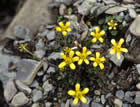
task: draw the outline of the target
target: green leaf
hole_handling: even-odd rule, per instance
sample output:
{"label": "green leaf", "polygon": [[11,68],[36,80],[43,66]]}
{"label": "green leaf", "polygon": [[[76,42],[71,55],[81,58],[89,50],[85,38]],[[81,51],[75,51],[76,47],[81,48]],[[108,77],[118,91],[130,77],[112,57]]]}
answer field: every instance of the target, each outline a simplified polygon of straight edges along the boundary
{"label": "green leaf", "polygon": [[118,22],[122,22],[122,19],[118,16],[115,17],[115,18]]}
{"label": "green leaf", "polygon": [[123,25],[119,25],[119,29],[122,30],[123,29]]}
{"label": "green leaf", "polygon": [[111,34],[114,36],[116,36],[118,32],[116,31],[111,31]]}
{"label": "green leaf", "polygon": [[107,25],[103,25],[103,28],[106,32],[108,28],[108,26]]}
{"label": "green leaf", "polygon": [[109,16],[107,17],[106,18],[106,22],[110,22],[110,20],[114,19],[110,16]]}
{"label": "green leaf", "polygon": [[63,18],[63,16],[59,16],[57,20],[57,23],[61,21]]}
{"label": "green leaf", "polygon": [[99,25],[102,25],[104,23],[104,19],[100,19],[98,22]]}

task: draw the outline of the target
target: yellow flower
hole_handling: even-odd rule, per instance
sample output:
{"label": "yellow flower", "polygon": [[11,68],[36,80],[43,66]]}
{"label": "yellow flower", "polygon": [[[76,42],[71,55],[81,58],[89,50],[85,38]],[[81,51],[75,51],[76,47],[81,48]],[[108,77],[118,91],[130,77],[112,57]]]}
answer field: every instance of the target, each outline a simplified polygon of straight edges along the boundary
{"label": "yellow flower", "polygon": [[74,70],[76,67],[74,63],[72,63],[79,60],[79,57],[73,57],[74,55],[74,51],[70,51],[69,54],[69,56],[67,56],[63,53],[61,53],[61,57],[65,60],[58,65],[58,66],[60,69],[65,67],[63,66],[69,65],[72,70]]}
{"label": "yellow flower", "polygon": [[20,52],[26,52],[27,48],[28,43],[27,45],[27,43],[23,44],[22,44],[18,47]]}
{"label": "yellow flower", "polygon": [[96,59],[95,57],[91,57],[90,60],[93,61],[94,61],[93,66],[96,67],[99,65],[101,70],[104,69],[104,66],[102,62],[106,61],[105,60],[105,57],[101,57],[100,59],[100,52],[96,52]]}
{"label": "yellow flower", "polygon": [[117,55],[117,59],[120,59],[120,52],[124,52],[127,53],[129,51],[125,48],[121,48],[122,43],[123,45],[124,40],[125,39],[121,38],[118,43],[118,45],[115,40],[116,39],[112,39],[111,42],[113,45],[111,51],[110,49],[110,54],[112,54],[116,53]]}
{"label": "yellow flower", "polygon": [[84,103],[87,103],[87,99],[83,96],[89,92],[89,89],[87,88],[83,88],[85,89],[81,91],[80,89],[80,85],[78,82],[75,86],[75,91],[73,90],[69,90],[68,93],[69,95],[74,97],[73,103],[74,105],[78,103],[79,99]]}
{"label": "yellow flower", "polygon": [[82,52],[81,54],[78,50],[76,53],[77,57],[78,55],[79,57],[78,65],[80,65],[84,62],[83,61],[87,64],[89,64],[88,58],[87,60],[88,55],[92,54],[91,51],[87,51],[87,48],[85,47],[83,47]]}
{"label": "yellow flower", "polygon": [[113,23],[115,22],[112,20],[106,24],[110,25],[109,26],[109,28],[107,29],[112,30],[112,29],[116,30],[117,23]]}
{"label": "yellow flower", "polygon": [[100,33],[99,27],[95,27],[95,32],[91,32],[91,34],[94,38],[93,37],[92,41],[94,44],[98,39],[102,44],[103,42],[104,41],[102,37],[105,33],[105,31],[103,29]]}
{"label": "yellow flower", "polygon": [[67,55],[68,55],[69,52],[73,50],[72,49],[68,47],[67,46],[64,50],[64,54]]}
{"label": "yellow flower", "polygon": [[65,36],[67,35],[67,32],[71,32],[72,30],[73,29],[69,28],[70,22],[66,22],[65,26],[63,23],[64,22],[60,22],[58,23],[60,27],[56,27],[56,31],[58,31],[62,32],[62,35]]}

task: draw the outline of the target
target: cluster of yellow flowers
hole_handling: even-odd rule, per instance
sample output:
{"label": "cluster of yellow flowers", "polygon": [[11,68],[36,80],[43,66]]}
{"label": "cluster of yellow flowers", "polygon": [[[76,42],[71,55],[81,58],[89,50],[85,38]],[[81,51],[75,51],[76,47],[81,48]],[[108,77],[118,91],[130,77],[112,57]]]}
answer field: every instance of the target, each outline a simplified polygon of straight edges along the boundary
{"label": "cluster of yellow flowers", "polygon": [[[74,52],[71,48],[66,47],[64,50],[64,53],[61,53],[61,57],[65,60],[58,65],[58,66],[60,69],[64,69],[65,66],[69,65],[69,67],[73,70],[77,69],[76,68],[76,65],[73,63],[77,61],[78,63],[78,65],[80,65],[84,63],[88,65],[90,63],[89,60],[92,61],[93,61],[93,67],[95,67],[99,66],[102,71],[104,68],[104,64],[102,63],[106,60],[104,56],[101,57],[100,52],[96,52],[96,57],[90,57],[88,61],[88,56],[93,54],[92,53],[91,51],[90,51],[85,47],[82,48],[82,52],[78,51]],[[77,104],[77,103],[79,99],[84,103],[88,102],[87,101],[85,97],[83,96],[89,92],[89,90],[90,89],[86,88],[82,91],[80,89],[80,85],[78,82],[75,86],[75,91],[71,90],[68,91],[68,94],[74,97],[73,104]],[[125,48],[121,48],[122,44],[124,43],[124,39],[122,37],[117,44],[114,38],[113,40],[112,38],[111,42],[113,45],[111,51],[110,49],[110,54],[117,54],[117,59],[120,59],[120,53],[123,52],[127,53],[129,51]],[[105,35],[105,31],[103,30],[100,31],[99,27],[95,27],[95,31],[90,33],[93,36],[92,43],[96,43],[97,39],[98,40],[102,43],[104,42],[104,40],[102,36]],[[57,27],[56,30],[62,32],[62,35],[65,36],[67,35],[67,32],[71,32],[72,30],[73,29],[69,28],[70,22],[66,22],[66,24],[63,24],[63,22],[59,22],[59,26],[61,27]],[[114,29],[115,31],[117,24],[118,23],[114,23],[112,19],[111,21],[107,23],[109,26],[109,30]],[[75,55],[76,53],[76,57]]]}

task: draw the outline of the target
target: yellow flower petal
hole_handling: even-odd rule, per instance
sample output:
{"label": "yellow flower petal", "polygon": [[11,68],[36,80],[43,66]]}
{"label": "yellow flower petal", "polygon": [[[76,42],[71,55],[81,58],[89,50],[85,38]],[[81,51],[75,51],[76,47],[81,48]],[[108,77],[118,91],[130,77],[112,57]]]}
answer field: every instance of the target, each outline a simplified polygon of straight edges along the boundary
{"label": "yellow flower petal", "polygon": [[93,38],[92,41],[94,43],[98,40],[95,38]]}
{"label": "yellow flower petal", "polygon": [[93,52],[89,51],[88,50],[87,55],[91,55],[92,53]]}
{"label": "yellow flower petal", "polygon": [[89,92],[89,88],[84,88],[84,90],[82,92],[83,95],[88,93]]}
{"label": "yellow flower petal", "polygon": [[122,37],[119,41],[118,46],[121,47],[122,43],[123,45],[124,40]]}
{"label": "yellow flower petal", "polygon": [[102,37],[101,38],[100,36],[99,40],[102,44],[104,40]]}
{"label": "yellow flower petal", "polygon": [[116,23],[113,25],[117,26],[119,24]]}
{"label": "yellow flower petal", "polygon": [[107,29],[111,30],[113,28],[111,26]]}
{"label": "yellow flower petal", "polygon": [[109,22],[113,23],[115,21],[112,20]]}
{"label": "yellow flower petal", "polygon": [[110,54],[114,54],[115,53],[115,49],[111,49],[110,52]]}
{"label": "yellow flower petal", "polygon": [[71,59],[74,55],[74,51],[70,51],[69,53],[69,57],[71,57]]}
{"label": "yellow flower petal", "polygon": [[99,58],[100,57],[100,53],[98,52],[96,52],[96,58]]}
{"label": "yellow flower petal", "polygon": [[61,53],[61,57],[64,59],[66,59],[66,55],[63,53]]}
{"label": "yellow flower petal", "polygon": [[97,67],[98,63],[97,65],[97,62],[94,62],[93,65],[95,67]]}
{"label": "yellow flower petal", "polygon": [[77,97],[73,100],[72,104],[75,105],[77,104],[79,99]]}
{"label": "yellow flower petal", "polygon": [[114,30],[116,30],[116,27],[113,27]]}
{"label": "yellow flower petal", "polygon": [[95,33],[93,32],[89,33],[93,36],[95,36]]}
{"label": "yellow flower petal", "polygon": [[65,29],[68,31],[66,32],[71,32],[73,30],[70,28]]}
{"label": "yellow flower petal", "polygon": [[105,61],[105,57],[101,57],[100,60],[100,61],[104,62],[102,61]]}
{"label": "yellow flower petal", "polygon": [[100,63],[99,65],[101,70],[105,68],[104,67],[103,63]]}
{"label": "yellow flower petal", "polygon": [[65,65],[66,67],[66,62],[62,61],[64,62],[62,62],[57,66],[60,68],[64,68]]}
{"label": "yellow flower petal", "polygon": [[81,96],[80,99],[83,103],[87,103],[87,99],[85,97]]}
{"label": "yellow flower petal", "polygon": [[98,33],[100,29],[98,28],[100,27],[95,27],[96,34],[97,33]]}
{"label": "yellow flower petal", "polygon": [[78,82],[75,86],[75,90],[78,91],[80,91],[80,84]]}
{"label": "yellow flower petal", "polygon": [[78,65],[80,65],[84,62],[83,61],[81,58],[78,62]]}
{"label": "yellow flower petal", "polygon": [[105,31],[103,29],[100,33],[101,36],[105,34]]}
{"label": "yellow flower petal", "polygon": [[95,58],[94,57],[90,57],[91,62],[92,61],[95,61]]}
{"label": "yellow flower petal", "polygon": [[66,36],[68,34],[66,33],[68,32],[64,31],[62,32],[63,36]]}
{"label": "yellow flower petal", "polygon": [[72,63],[69,65],[72,70],[73,70],[77,67],[73,64],[75,63]]}
{"label": "yellow flower petal", "polygon": [[115,47],[117,44],[114,38],[113,40],[112,38],[111,42]]}
{"label": "yellow flower petal", "polygon": [[81,56],[81,53],[78,51],[76,51],[76,55],[79,56]]}
{"label": "yellow flower petal", "polygon": [[69,27],[70,23],[71,22],[66,22],[65,26],[68,27]]}
{"label": "yellow flower petal", "polygon": [[56,27],[56,31],[62,31],[60,27]]}
{"label": "yellow flower petal", "polygon": [[120,52],[117,52],[117,59],[120,59]]}
{"label": "yellow flower petal", "polygon": [[83,52],[84,54],[87,50],[87,48],[85,47],[83,47]]}
{"label": "yellow flower petal", "polygon": [[127,53],[129,51],[125,48],[120,48],[120,51]]}
{"label": "yellow flower petal", "polygon": [[72,90],[69,90],[68,93],[70,96],[75,96],[76,92]]}
{"label": "yellow flower petal", "polygon": [[60,22],[58,23],[60,27],[64,27],[64,26],[63,22]]}
{"label": "yellow flower petal", "polygon": [[111,25],[111,23],[109,22],[106,24]]}
{"label": "yellow flower petal", "polygon": [[87,64],[89,64],[89,61],[86,59],[84,59],[84,62]]}
{"label": "yellow flower petal", "polygon": [[79,57],[73,57],[72,61],[73,59],[73,63],[74,62],[79,60]]}

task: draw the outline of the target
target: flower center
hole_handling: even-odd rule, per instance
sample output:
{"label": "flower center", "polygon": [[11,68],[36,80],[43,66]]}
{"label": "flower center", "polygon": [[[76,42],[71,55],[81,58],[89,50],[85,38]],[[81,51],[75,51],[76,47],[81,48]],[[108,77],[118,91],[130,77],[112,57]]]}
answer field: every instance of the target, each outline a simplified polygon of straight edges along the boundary
{"label": "flower center", "polygon": [[67,27],[63,26],[61,29],[63,30],[61,31],[66,31]]}
{"label": "flower center", "polygon": [[99,63],[97,64],[101,63],[100,58],[96,58],[96,63]]}
{"label": "flower center", "polygon": [[113,49],[115,49],[116,53],[119,52],[120,52],[120,47],[118,46],[114,46]]}
{"label": "flower center", "polygon": [[72,63],[72,59],[68,57],[68,58],[65,59],[65,61],[67,64],[71,64]]}
{"label": "flower center", "polygon": [[80,98],[82,95],[83,94],[79,91],[76,92],[76,97]]}
{"label": "flower center", "polygon": [[82,58],[80,59],[86,59],[87,57],[88,56],[84,53],[82,53],[80,57]]}

